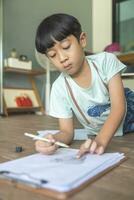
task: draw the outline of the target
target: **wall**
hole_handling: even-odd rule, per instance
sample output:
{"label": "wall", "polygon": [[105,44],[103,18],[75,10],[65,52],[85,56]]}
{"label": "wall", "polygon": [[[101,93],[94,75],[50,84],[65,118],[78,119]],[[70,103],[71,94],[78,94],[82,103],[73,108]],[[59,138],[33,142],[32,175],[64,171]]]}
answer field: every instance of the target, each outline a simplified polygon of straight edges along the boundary
{"label": "wall", "polygon": [[[35,47],[34,45],[36,29],[39,24],[45,17],[54,13],[62,12],[63,13],[68,13],[73,15],[78,18],[82,25],[83,29],[91,39],[91,10],[92,0],[84,0],[84,2],[80,0],[42,0],[4,0],[4,57],[8,57],[12,48],[16,48],[19,54],[27,55],[29,59],[33,61],[33,69],[39,66],[35,59],[34,52]],[[7,87],[9,85],[15,87],[16,83],[20,87],[29,87],[25,77],[23,76],[19,76],[15,77],[14,75],[6,75],[6,78],[4,79],[4,83]],[[36,79],[41,96],[43,101],[45,101],[44,96],[44,77],[37,77]],[[52,74],[52,80],[54,80],[58,75],[56,72]],[[87,50],[89,49],[90,43],[88,40]]]}
{"label": "wall", "polygon": [[92,0],[92,48],[93,52],[98,52],[103,51],[103,50],[106,46],[112,42],[112,0]]}
{"label": "wall", "polygon": [[[12,48],[16,48],[19,53],[20,54],[24,54],[28,55],[29,58],[33,60],[34,66],[38,65],[37,64],[34,57],[34,44],[36,29],[39,24],[44,18],[45,17],[54,13],[61,12],[63,12],[71,14],[77,17],[82,25],[83,29],[83,30],[87,32],[87,35],[89,35],[91,31],[90,28],[91,14],[90,16],[91,10],[91,0],[84,0],[84,4],[82,0],[70,0],[66,1],[60,0],[53,0],[55,1],[47,0],[14,0],[8,1],[10,0],[4,0],[4,52],[6,57],[9,56],[10,52]],[[89,45],[88,43],[88,47],[89,49]]]}
{"label": "wall", "polygon": [[[45,17],[53,13],[62,12],[68,13],[73,15],[77,17],[82,25],[83,29],[87,34],[88,38],[88,42],[87,49],[92,50],[95,52],[102,51],[105,46],[106,45],[111,42],[111,36],[112,32],[111,27],[112,22],[111,15],[111,0],[83,0],[85,1],[77,0],[17,0],[4,0],[4,57],[8,57],[12,48],[16,48],[19,54],[26,54],[33,62],[33,67],[37,67],[39,66],[35,59],[34,52],[34,44],[36,29],[41,20]],[[4,82],[7,85],[13,86],[20,83],[20,86],[25,87],[27,84],[25,77],[15,77],[8,74]],[[40,93],[44,102],[44,78],[38,77],[36,79]],[[52,75],[52,81],[56,78],[58,74],[54,73]]]}

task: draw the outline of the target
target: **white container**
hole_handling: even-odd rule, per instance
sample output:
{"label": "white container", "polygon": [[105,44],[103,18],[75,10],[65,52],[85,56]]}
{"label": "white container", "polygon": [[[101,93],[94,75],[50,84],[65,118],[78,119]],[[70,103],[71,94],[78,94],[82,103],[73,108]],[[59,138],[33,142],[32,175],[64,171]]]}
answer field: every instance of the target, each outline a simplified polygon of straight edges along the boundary
{"label": "white container", "polygon": [[20,69],[28,70],[32,70],[32,61],[20,61],[19,59],[15,58],[8,58],[7,61],[7,67],[10,67]]}

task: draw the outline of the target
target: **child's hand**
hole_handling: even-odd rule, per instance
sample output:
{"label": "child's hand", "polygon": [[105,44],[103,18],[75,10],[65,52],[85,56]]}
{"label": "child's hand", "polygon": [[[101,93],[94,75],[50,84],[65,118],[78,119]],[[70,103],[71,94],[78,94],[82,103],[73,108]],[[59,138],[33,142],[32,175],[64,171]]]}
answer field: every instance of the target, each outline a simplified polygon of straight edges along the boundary
{"label": "child's hand", "polygon": [[53,154],[58,148],[59,147],[55,144],[55,140],[53,136],[54,135],[49,134],[46,136],[44,137],[48,139],[52,142],[48,143],[50,142],[46,142],[39,140],[38,139],[35,143],[35,147],[36,151],[37,151],[44,154],[49,155]]}
{"label": "child's hand", "polygon": [[83,143],[80,147],[80,149],[77,155],[77,158],[79,158],[83,156],[83,155],[87,153],[96,154],[94,153],[101,155],[99,154],[103,154],[105,149],[105,147],[95,140],[93,140],[89,139],[84,142],[86,143]]}

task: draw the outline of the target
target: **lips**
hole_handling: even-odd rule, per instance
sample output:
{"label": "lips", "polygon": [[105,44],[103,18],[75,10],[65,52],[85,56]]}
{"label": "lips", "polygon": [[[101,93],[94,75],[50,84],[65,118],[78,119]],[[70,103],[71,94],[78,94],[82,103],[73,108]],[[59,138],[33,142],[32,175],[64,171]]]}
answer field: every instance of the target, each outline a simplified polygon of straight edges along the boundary
{"label": "lips", "polygon": [[64,65],[64,69],[68,71],[69,70],[72,68],[71,64],[67,65]]}

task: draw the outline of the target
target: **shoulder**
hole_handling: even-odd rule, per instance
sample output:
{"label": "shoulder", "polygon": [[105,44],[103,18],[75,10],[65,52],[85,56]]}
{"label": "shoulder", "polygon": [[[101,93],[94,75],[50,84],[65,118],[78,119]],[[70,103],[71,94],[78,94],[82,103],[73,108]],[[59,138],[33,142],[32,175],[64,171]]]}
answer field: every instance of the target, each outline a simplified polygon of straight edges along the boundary
{"label": "shoulder", "polygon": [[116,72],[120,72],[119,71],[124,69],[125,71],[126,67],[117,57],[117,56],[112,53],[106,52],[102,52],[97,54],[92,55],[87,58],[88,59],[92,62],[96,64],[97,68],[104,73],[106,72],[107,74],[108,70],[110,72],[111,70],[115,70]]}
{"label": "shoulder", "polygon": [[87,56],[87,59],[91,59],[89,60],[94,61],[100,64],[106,64],[104,63],[111,61],[109,60],[113,60],[117,59],[115,55],[111,53],[105,52],[100,52],[102,53],[98,53],[93,55]]}
{"label": "shoulder", "polygon": [[105,83],[109,83],[108,82],[112,77],[118,73],[120,74],[123,73],[126,68],[126,64],[125,66],[113,53],[103,52],[102,53],[96,54],[92,56],[88,59],[91,59],[92,62],[96,64],[97,67],[99,72],[100,72],[101,77]]}
{"label": "shoulder", "polygon": [[54,82],[53,81],[52,88],[62,88],[60,87],[64,86],[64,82],[65,82],[64,78],[64,74],[62,72]]}
{"label": "shoulder", "polygon": [[65,82],[65,78],[63,77],[65,77],[64,73],[61,73],[58,77],[53,83],[51,89],[51,96],[55,95],[59,97],[61,97],[62,95],[62,97],[67,95],[67,92]]}

